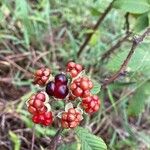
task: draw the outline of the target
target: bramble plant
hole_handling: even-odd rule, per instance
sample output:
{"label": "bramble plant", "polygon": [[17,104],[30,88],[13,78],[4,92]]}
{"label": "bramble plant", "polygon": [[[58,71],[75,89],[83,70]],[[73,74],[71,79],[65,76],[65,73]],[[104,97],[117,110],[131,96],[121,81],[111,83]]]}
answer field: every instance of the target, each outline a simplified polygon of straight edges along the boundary
{"label": "bramble plant", "polygon": [[[92,114],[98,111],[100,107],[100,100],[98,96],[94,95],[90,92],[91,90],[94,86],[92,81],[85,73],[85,71],[81,65],[71,61],[67,64],[66,68],[66,72],[60,73],[54,76],[53,75],[52,71],[48,68],[42,68],[37,70],[34,74],[34,79],[33,83],[39,86],[44,89],[32,95],[26,103],[29,112],[32,116],[32,121],[36,124],[40,124],[45,126],[49,126],[52,125],[53,121],[57,119],[58,119],[61,124],[61,128],[66,129],[70,128],[74,128],[78,126],[84,118],[83,116]],[[65,107],[63,111],[58,109],[56,114],[55,111],[57,110],[53,110],[53,102],[55,101],[62,101],[65,103]]]}

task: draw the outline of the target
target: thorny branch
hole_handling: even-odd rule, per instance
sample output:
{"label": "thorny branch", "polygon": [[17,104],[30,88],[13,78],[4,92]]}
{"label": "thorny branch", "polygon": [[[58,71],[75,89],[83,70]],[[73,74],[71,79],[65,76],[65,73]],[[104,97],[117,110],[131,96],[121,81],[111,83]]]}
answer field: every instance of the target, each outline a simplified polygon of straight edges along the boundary
{"label": "thorny branch", "polygon": [[99,26],[103,21],[112,8],[113,4],[115,1],[116,0],[113,0],[106,9],[102,15],[101,14],[97,22],[93,28],[93,32],[89,34],[88,35],[85,40],[84,42],[79,49],[78,53],[77,54],[77,55],[79,58],[84,49],[85,48],[92,37],[92,36],[98,28]]}
{"label": "thorny branch", "polygon": [[134,37],[132,40],[132,45],[131,49],[128,54],[126,58],[118,71],[111,77],[107,79],[105,79],[105,81],[103,83],[102,87],[104,88],[109,84],[110,84],[117,79],[120,75],[125,73],[127,66],[133,54],[138,46],[144,39],[144,38],[150,34],[150,26],[143,34],[138,37]]}

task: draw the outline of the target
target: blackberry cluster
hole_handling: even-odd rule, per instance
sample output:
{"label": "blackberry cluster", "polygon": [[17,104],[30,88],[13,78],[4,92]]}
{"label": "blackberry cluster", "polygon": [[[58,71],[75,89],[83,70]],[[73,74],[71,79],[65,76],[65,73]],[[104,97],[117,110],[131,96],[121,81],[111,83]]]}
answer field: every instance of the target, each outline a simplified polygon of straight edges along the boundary
{"label": "blackberry cluster", "polygon": [[[53,100],[51,101],[63,100],[66,105],[65,109],[65,111],[61,112],[62,111],[58,112],[60,113],[61,124],[62,128],[74,128],[79,125],[81,121],[83,118],[82,113],[83,113],[82,109],[87,113],[91,114],[98,111],[100,106],[100,100],[98,96],[96,95],[92,95],[90,90],[92,89],[94,85],[90,78],[86,77],[88,76],[83,75],[83,66],[74,62],[69,62],[66,67],[66,73],[60,73],[56,75],[53,77],[49,68],[42,68],[37,70],[34,74],[34,83],[40,86],[40,87],[44,87],[45,86],[44,92],[42,91],[32,95],[27,102],[28,111],[30,112],[32,116],[32,120],[34,123],[43,125],[47,126],[51,125],[54,119],[53,111],[51,109],[50,103],[49,99]],[[79,107],[74,107],[72,103],[65,103],[69,101],[74,101],[78,102],[80,102]],[[71,104],[71,107],[67,108],[69,104]]]}

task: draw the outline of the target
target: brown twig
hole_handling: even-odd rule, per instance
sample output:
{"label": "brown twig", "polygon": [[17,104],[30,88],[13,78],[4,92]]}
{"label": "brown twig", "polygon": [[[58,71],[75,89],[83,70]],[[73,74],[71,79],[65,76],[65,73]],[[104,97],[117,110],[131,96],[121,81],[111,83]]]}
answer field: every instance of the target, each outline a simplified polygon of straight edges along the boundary
{"label": "brown twig", "polygon": [[137,47],[144,39],[149,33],[150,35],[150,26],[142,35],[138,37],[134,37],[132,41],[133,41],[131,49],[128,54],[126,58],[120,68],[113,76],[108,79],[106,79],[103,83],[102,87],[104,88],[109,84],[116,80],[119,76],[125,73],[127,66],[131,58]]}
{"label": "brown twig", "polygon": [[58,145],[59,145],[61,136],[61,134],[63,130],[64,129],[60,128],[55,135],[51,141],[50,144],[48,148],[50,150],[56,150]]}
{"label": "brown twig", "polygon": [[90,40],[92,36],[98,28],[99,26],[105,18],[112,8],[113,4],[115,0],[113,0],[106,9],[102,15],[101,14],[97,22],[94,26],[93,28],[93,32],[89,34],[88,35],[85,40],[83,44],[81,45],[77,54],[77,55],[79,58],[81,54],[86,46]]}
{"label": "brown twig", "polygon": [[117,41],[115,45],[114,45],[101,56],[101,61],[105,61],[106,59],[110,57],[111,54],[115,52],[115,49],[116,51],[118,47],[119,48],[123,42],[124,42],[130,37],[131,33],[127,33],[126,35]]}
{"label": "brown twig", "polygon": [[129,19],[129,15],[128,11],[125,15],[125,24],[126,32],[128,35],[130,28]]}
{"label": "brown twig", "polygon": [[25,74],[26,76],[30,77],[34,76],[32,74],[25,69],[20,66],[12,60],[6,57],[0,57],[5,60],[13,66]]}

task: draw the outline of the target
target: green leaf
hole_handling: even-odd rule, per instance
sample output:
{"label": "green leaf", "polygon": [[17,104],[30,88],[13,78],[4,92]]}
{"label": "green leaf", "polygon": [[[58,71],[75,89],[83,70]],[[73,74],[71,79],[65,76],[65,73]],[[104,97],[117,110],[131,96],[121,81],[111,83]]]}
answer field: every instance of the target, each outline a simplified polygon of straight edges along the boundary
{"label": "green leaf", "polygon": [[149,22],[148,13],[141,15],[137,18],[136,23],[134,29],[135,32],[139,32],[143,30],[147,27],[149,26]]}
{"label": "green leaf", "polygon": [[101,85],[99,83],[95,82],[94,81],[94,86],[91,91],[92,94],[98,94],[100,91]]}
{"label": "green leaf", "polygon": [[121,9],[127,12],[129,12],[135,14],[141,14],[146,12],[150,10],[150,4],[147,4],[149,3],[145,0],[118,0],[114,3],[114,7]]}
{"label": "green leaf", "polygon": [[81,150],[107,150],[107,147],[105,143],[101,138],[94,135],[89,132],[88,131],[88,130],[81,127],[79,127],[76,129],[76,133],[79,138],[79,139],[81,142]]}
{"label": "green leaf", "polygon": [[65,107],[64,101],[54,101],[53,103],[52,101],[52,105],[53,109],[61,109]]}
{"label": "green leaf", "polygon": [[136,116],[140,114],[144,109],[145,104],[148,97],[149,95],[150,97],[149,91],[150,87],[150,83],[149,82],[145,82],[145,84],[144,84],[137,89],[134,94],[133,97],[132,97],[128,107],[128,114],[134,116]]}
{"label": "green leaf", "polygon": [[14,132],[10,131],[9,132],[10,139],[14,145],[14,150],[20,150],[21,142],[19,136],[18,138],[18,134],[17,136]]}

